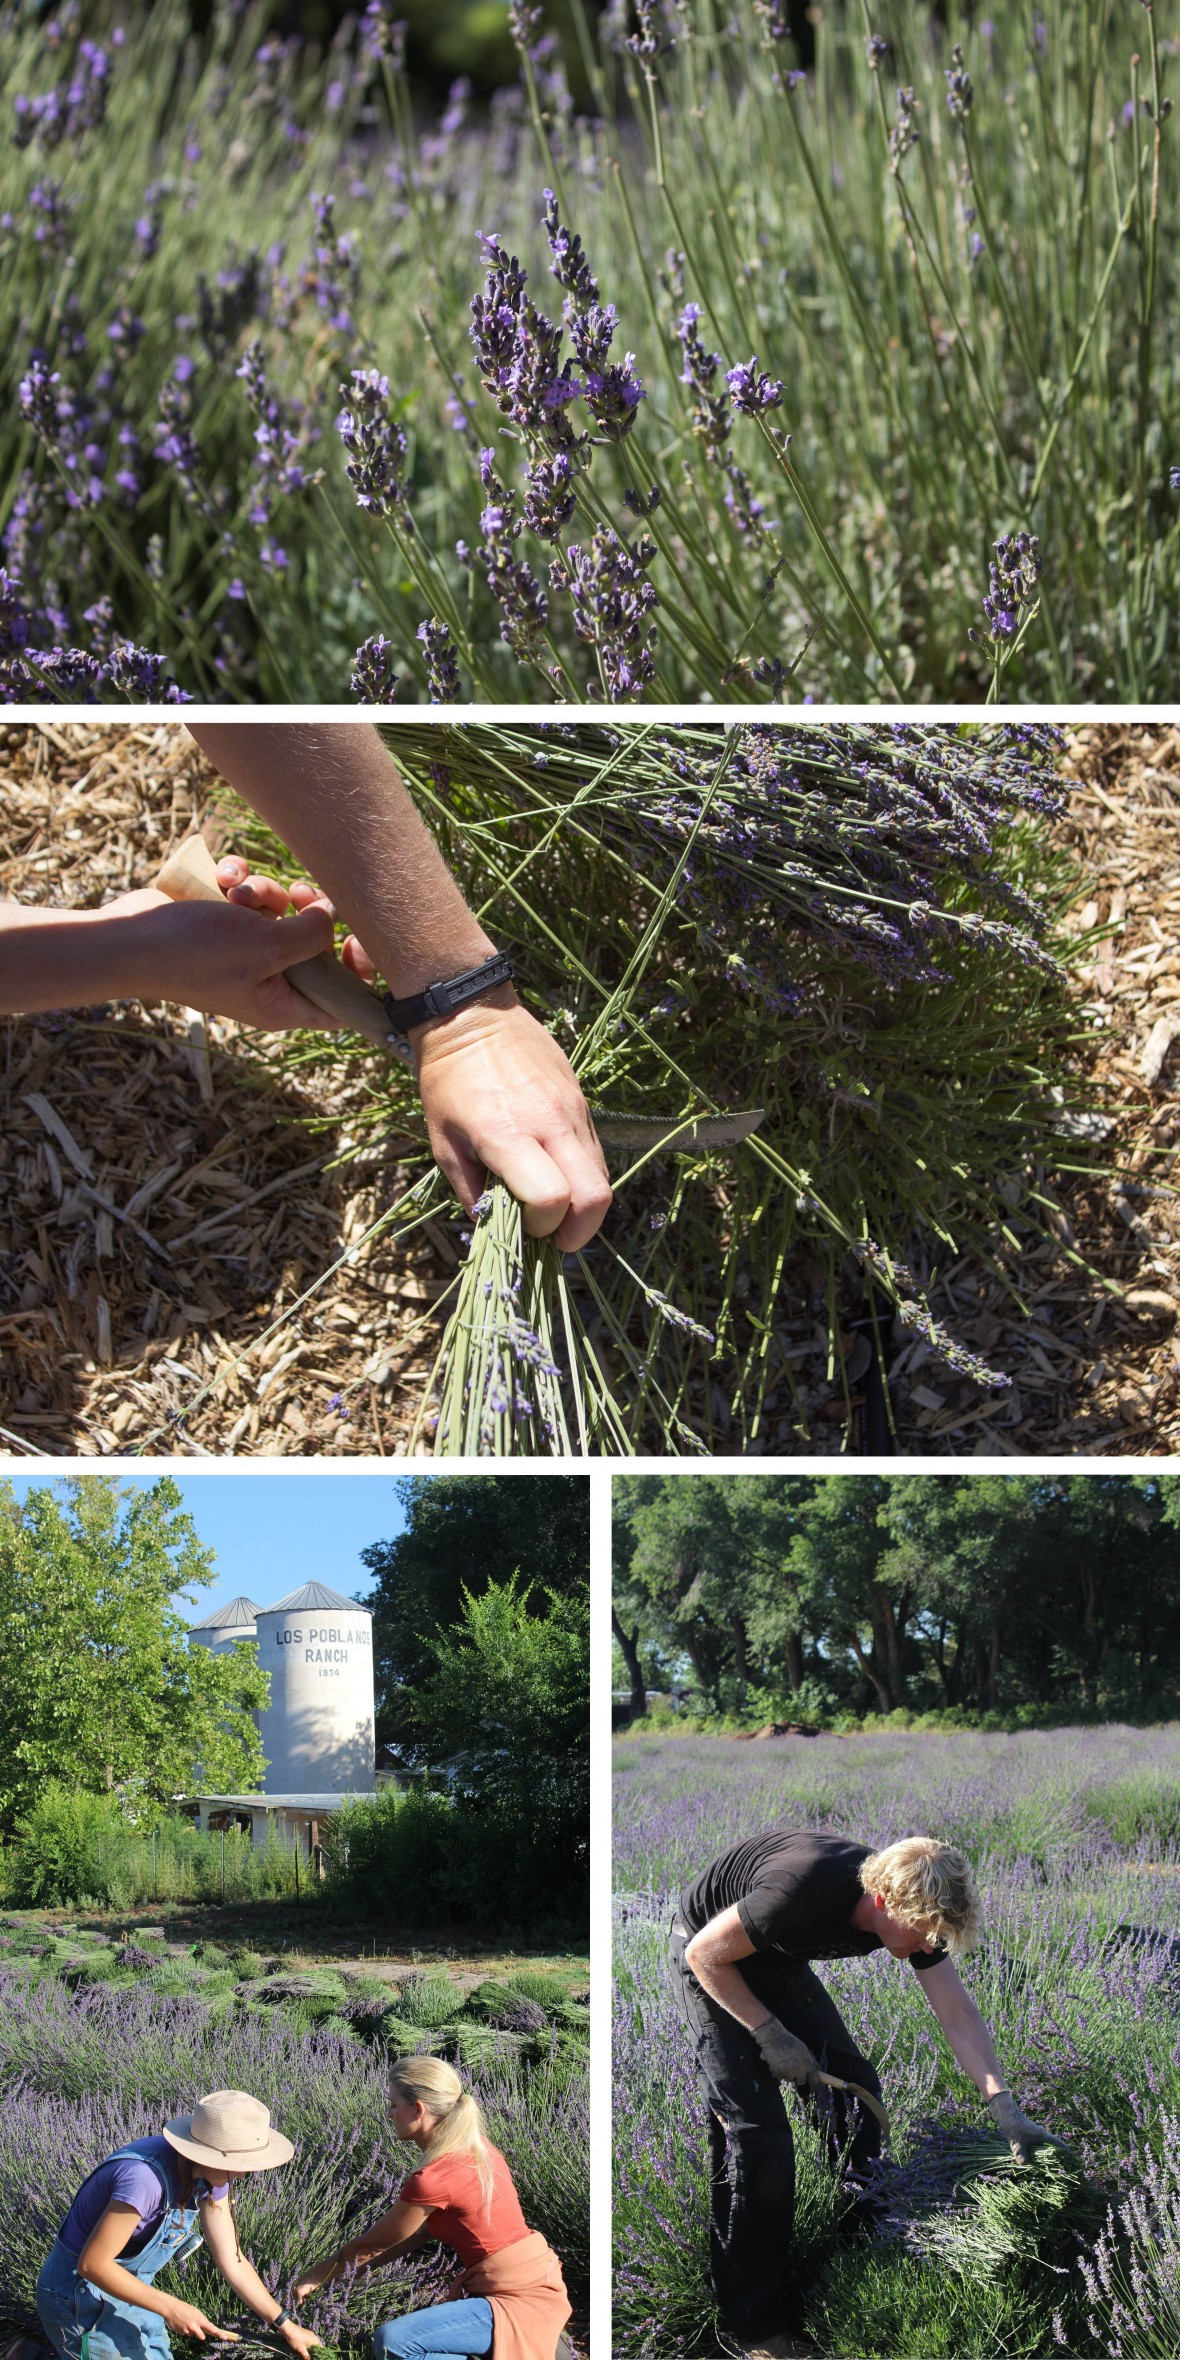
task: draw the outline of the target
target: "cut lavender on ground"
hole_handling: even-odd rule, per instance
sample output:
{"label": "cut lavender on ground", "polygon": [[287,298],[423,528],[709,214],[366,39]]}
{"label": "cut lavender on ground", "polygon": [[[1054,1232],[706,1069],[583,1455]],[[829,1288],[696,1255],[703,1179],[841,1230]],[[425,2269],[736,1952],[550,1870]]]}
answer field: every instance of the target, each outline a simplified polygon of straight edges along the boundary
{"label": "cut lavender on ground", "polygon": [[[767,1452],[835,1446],[853,1416],[864,1321],[886,1375],[895,1362],[949,1387],[948,1422],[987,1401],[1002,1429],[1024,1413],[994,1341],[939,1300],[938,1268],[969,1251],[1006,1262],[1018,1290],[1021,1238],[1044,1234],[1045,1175],[1080,1160],[1063,1110],[1088,1104],[1065,973],[1076,943],[1062,921],[1079,884],[1053,846],[1052,823],[1064,810],[1059,733],[1043,725],[707,725],[626,730],[599,726],[398,728],[395,756],[487,923],[512,952],[526,1001],[553,1025],[591,1101],[615,1116],[609,1158],[615,1200],[600,1236],[575,1259],[508,1235],[506,1202],[476,1225],[445,1350],[435,1448],[495,1450],[593,1448]],[[679,1119],[764,1109],[726,1145],[665,1138]],[[549,1369],[512,1348],[514,1318],[541,1340]],[[811,1374],[797,1323],[810,1310],[816,1360]]]}

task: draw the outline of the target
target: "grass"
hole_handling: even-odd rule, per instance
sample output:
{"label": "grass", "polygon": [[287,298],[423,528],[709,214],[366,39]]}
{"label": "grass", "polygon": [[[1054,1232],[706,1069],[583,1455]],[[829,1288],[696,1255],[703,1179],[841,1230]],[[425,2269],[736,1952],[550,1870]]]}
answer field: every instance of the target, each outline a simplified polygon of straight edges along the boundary
{"label": "grass", "polygon": [[873,1843],[922,1829],[968,1845],[985,1898],[984,1940],[964,1972],[1020,2103],[1070,2146],[1066,2156],[1042,2152],[1027,2172],[1014,2170],[990,2133],[974,2090],[955,2067],[912,1975],[887,1959],[821,1962],[817,1970],[880,2073],[894,2132],[871,2237],[850,2245],[836,2236],[837,2188],[819,2137],[789,2098],[799,2157],[799,2215],[794,2257],[806,2294],[808,2328],[824,2360],[869,2355],[875,2360],[1049,2360],[1060,2348],[1087,2360],[1162,2360],[1175,2307],[1179,2069],[1174,2021],[1180,1939],[1180,1855],[1175,1834],[1180,1748],[1176,1730],[1109,1729],[1014,1737],[887,1736],[784,1742],[764,1767],[741,1744],[631,1740],[616,1758],[615,2349],[621,2360],[716,2352],[716,2322],[708,2280],[704,2104],[665,1975],[665,1929],[674,1893],[726,1842],[774,1821],[846,1831]]}
{"label": "grass", "polygon": [[[420,122],[391,35],[343,33],[329,56],[264,40],[266,11],[217,8],[203,37],[170,1],[129,15],[122,45],[84,75],[75,41],[11,9],[0,26],[4,86],[34,103],[0,164],[0,313],[4,334],[0,524],[7,526],[4,673],[10,693],[61,699],[182,692],[231,701],[389,700],[522,700],[1165,701],[1177,693],[1180,566],[1175,122],[1166,105],[1176,46],[1153,10],[1094,0],[998,0],[990,18],[861,0],[817,19],[815,69],[799,74],[779,0],[608,8],[595,31],[575,8],[583,116],[536,10],[514,10],[521,80],[482,120],[459,98],[441,127]],[[500,315],[476,348],[469,335],[477,295]]]}

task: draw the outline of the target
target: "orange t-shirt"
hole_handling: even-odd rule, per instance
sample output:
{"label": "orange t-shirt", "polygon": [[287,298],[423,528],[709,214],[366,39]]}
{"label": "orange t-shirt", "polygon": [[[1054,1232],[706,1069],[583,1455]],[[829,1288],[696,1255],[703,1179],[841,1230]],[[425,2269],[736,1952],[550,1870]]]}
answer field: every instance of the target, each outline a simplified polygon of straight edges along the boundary
{"label": "orange t-shirt", "polygon": [[423,2164],[407,2177],[400,2190],[401,2201],[431,2208],[430,2233],[455,2251],[465,2269],[530,2234],[507,2164],[497,2149],[487,2142],[487,2154],[493,2170],[493,2189],[489,2205],[485,2202],[473,2157],[459,2150]]}

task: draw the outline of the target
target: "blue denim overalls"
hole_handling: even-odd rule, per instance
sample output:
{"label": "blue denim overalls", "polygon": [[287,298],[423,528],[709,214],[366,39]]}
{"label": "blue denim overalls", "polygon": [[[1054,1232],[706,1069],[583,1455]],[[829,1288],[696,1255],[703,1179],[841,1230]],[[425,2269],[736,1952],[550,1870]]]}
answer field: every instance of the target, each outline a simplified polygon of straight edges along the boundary
{"label": "blue denim overalls", "polygon": [[[79,2274],[77,2260],[58,2239],[42,2268],[36,2290],[38,2315],[52,2348],[66,2360],[171,2360],[171,2346],[163,2318],[157,2313],[106,2295]],[[146,2159],[166,2183],[169,2210],[148,2243],[135,2256],[120,2255],[119,2265],[148,2285],[168,2263],[182,2260],[203,2242],[195,2209],[186,2212],[182,2200],[182,2158],[170,2149],[165,2156],[154,2155]],[[115,2152],[122,2155],[143,2153],[143,2142],[132,2142]]]}

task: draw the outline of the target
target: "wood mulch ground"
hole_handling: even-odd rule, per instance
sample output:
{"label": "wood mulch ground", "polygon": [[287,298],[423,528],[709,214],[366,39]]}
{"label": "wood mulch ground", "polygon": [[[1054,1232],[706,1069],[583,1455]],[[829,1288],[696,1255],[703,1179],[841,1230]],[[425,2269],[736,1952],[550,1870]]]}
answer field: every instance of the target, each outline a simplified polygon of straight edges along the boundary
{"label": "wood mulch ground", "polygon": [[[460,1262],[459,1224],[438,1220],[401,1245],[387,1233],[360,1248],[301,1312],[282,1316],[418,1175],[422,1147],[371,1121],[383,1076],[361,1052],[343,1056],[329,1035],[298,1063],[290,1042],[269,1044],[226,1020],[186,1022],[182,1010],[133,1004],[6,1021],[0,1041],[0,1450],[9,1455],[130,1453],[338,1455],[403,1453],[441,1330],[434,1306]],[[213,774],[181,726],[44,722],[0,727],[0,896],[28,902],[92,905],[153,880],[167,852],[199,822],[224,849],[224,826],[209,806]],[[208,1401],[190,1411],[197,1389],[213,1382]],[[355,1145],[357,1160],[330,1168]]]}
{"label": "wood mulch ground", "polygon": [[951,1329],[1014,1379],[1010,1391],[988,1395],[948,1377],[942,1364],[900,1332],[890,1380],[904,1451],[943,1455],[1164,1454],[1180,1448],[1180,1093],[1180,731],[1168,726],[1096,725],[1071,731],[1068,769],[1079,783],[1059,836],[1075,855],[1092,897],[1077,912],[1077,929],[1111,928],[1079,985],[1079,1004],[1092,1035],[1092,1080],[1112,1126],[1100,1143],[1080,1141],[1078,1161],[1099,1155],[1114,1177],[1051,1183],[1058,1239],[1031,1243],[1012,1272],[1027,1305],[1021,1311],[996,1277],[967,1257],[931,1293],[932,1306]]}
{"label": "wood mulch ground", "polygon": [[[374,1116],[387,1069],[326,1039],[306,1059],[220,1020],[188,1024],[180,1010],[132,1005],[6,1022],[0,1092],[0,1454],[404,1454],[461,1254],[461,1222],[438,1219],[403,1243],[388,1233],[337,1262],[417,1173],[421,1144]],[[901,1451],[942,1456],[1169,1453],[1180,1444],[1180,1205],[1171,1192],[1180,1121],[1180,732],[1167,726],[1096,725],[1070,733],[1070,765],[1078,787],[1061,834],[1093,883],[1078,924],[1111,926],[1078,995],[1093,1041],[1093,1078],[1112,1124],[1099,1149],[1115,1177],[1054,1183],[1056,1236],[1031,1242],[1011,1272],[1023,1298],[968,1256],[935,1278],[930,1306],[951,1331],[1014,1379],[1002,1393],[954,1377],[910,1330],[894,1328],[888,1377]],[[41,721],[0,726],[0,896],[90,905],[153,878],[166,852],[199,821],[216,838],[211,773],[181,725]],[[797,1375],[797,1406],[768,1443],[773,1452],[837,1454],[860,1449],[860,1408],[826,1378],[827,1330],[788,1312],[808,1291],[787,1272],[780,1337]],[[332,1272],[306,1307],[291,1309],[308,1287]]]}

